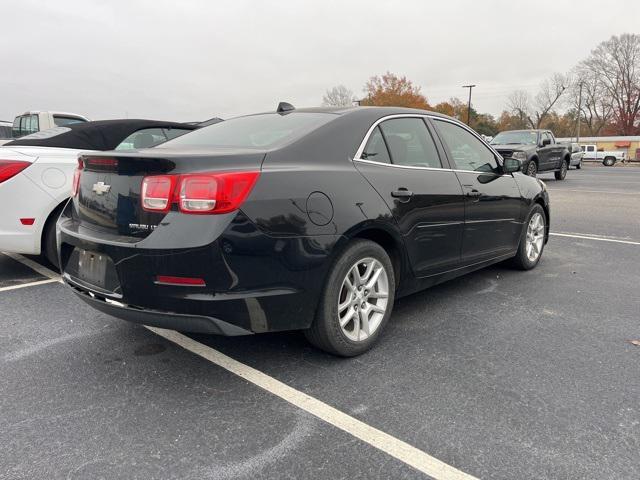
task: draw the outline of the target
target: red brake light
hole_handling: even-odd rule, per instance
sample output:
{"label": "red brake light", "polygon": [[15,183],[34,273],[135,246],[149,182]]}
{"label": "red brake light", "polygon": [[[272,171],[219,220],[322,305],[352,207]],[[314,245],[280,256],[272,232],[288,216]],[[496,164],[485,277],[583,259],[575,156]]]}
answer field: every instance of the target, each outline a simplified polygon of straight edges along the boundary
{"label": "red brake light", "polygon": [[247,197],[258,178],[260,172],[236,172],[187,174],[178,176],[166,175],[144,177],[142,185],[142,208],[149,211],[164,212],[169,211],[172,201],[176,201],[181,212],[193,214],[216,214],[227,213],[237,210]]}
{"label": "red brake light", "polygon": [[175,176],[167,175],[161,175],[157,176],[151,176],[143,178],[141,196],[143,209],[148,211],[161,212],[168,212],[171,206],[176,178]]}
{"label": "red brake light", "polygon": [[26,168],[31,164],[30,162],[7,160],[0,160],[0,183],[1,183],[11,178],[19,173]]}
{"label": "red brake light", "polygon": [[74,169],[74,173],[72,181],[71,196],[74,197],[78,194],[79,190],[79,185],[80,181],[81,171],[83,168],[83,161],[80,157],[78,160],[78,164],[75,170]]}

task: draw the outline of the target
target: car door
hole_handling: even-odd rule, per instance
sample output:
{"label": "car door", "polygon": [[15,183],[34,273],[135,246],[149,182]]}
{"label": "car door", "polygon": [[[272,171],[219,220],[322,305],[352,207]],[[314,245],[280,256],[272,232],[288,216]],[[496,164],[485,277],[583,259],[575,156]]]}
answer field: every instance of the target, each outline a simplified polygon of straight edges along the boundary
{"label": "car door", "polygon": [[462,262],[466,265],[484,261],[513,253],[517,248],[522,227],[521,222],[524,205],[519,188],[512,174],[503,174],[497,155],[469,129],[451,121],[434,117],[432,121],[441,140],[465,194],[465,223],[463,233]]}
{"label": "car door", "polygon": [[414,275],[421,277],[437,274],[459,266],[464,222],[464,200],[459,182],[454,172],[449,168],[443,151],[434,140],[434,133],[421,116],[396,116],[377,123],[359,149],[354,160],[356,167],[379,193],[388,206],[402,234]]}
{"label": "car door", "polygon": [[[552,165],[553,159],[553,147],[551,136],[546,132],[541,132],[540,134],[538,151],[539,167],[539,171],[543,171],[550,170],[556,167]],[[543,145],[545,140],[551,143]]]}

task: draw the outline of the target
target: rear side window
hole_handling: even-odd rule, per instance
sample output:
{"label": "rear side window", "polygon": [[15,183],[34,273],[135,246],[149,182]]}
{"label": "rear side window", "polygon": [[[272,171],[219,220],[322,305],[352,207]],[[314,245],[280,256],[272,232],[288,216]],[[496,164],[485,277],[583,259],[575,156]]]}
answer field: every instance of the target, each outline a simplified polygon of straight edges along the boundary
{"label": "rear side window", "polygon": [[115,150],[127,150],[153,147],[191,131],[191,130],[173,128],[169,129],[163,128],[150,128],[137,131],[127,137],[117,146]]}
{"label": "rear side window", "polygon": [[388,151],[383,137],[378,126],[376,127],[370,136],[363,152],[362,153],[361,158],[365,160],[369,160],[384,163],[391,163]]}
{"label": "rear side window", "polygon": [[489,148],[479,139],[463,128],[452,123],[439,120],[433,120],[437,126],[438,132],[446,145],[456,165],[457,169],[463,170],[485,172],[498,172],[498,165],[495,157]]}
{"label": "rear side window", "polygon": [[12,130],[12,134],[14,138],[19,138],[26,135],[39,131],[39,122],[37,114],[30,115],[25,115],[19,116],[15,118]]}
{"label": "rear side window", "polygon": [[381,130],[388,146],[392,163],[405,166],[414,166],[436,168],[443,168],[434,142],[423,120],[419,118],[398,118],[384,121],[380,125]]}
{"label": "rear side window", "polygon": [[54,115],[53,117],[55,126],[64,126],[78,123],[82,123],[86,122],[86,120],[76,117],[64,116],[58,115]]}
{"label": "rear side window", "polygon": [[177,138],[166,143],[163,147],[186,146],[197,146],[255,148],[274,148],[294,141],[336,118],[334,114],[309,112],[293,112],[285,114],[265,114],[237,117],[196,130],[187,135]]}

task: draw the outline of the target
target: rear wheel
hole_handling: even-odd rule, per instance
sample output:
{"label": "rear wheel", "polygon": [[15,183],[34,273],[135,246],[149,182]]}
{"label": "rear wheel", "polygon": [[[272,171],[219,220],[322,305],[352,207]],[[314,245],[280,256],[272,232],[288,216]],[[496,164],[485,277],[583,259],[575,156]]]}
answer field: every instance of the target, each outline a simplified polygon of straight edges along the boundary
{"label": "rear wheel", "polygon": [[57,269],[59,269],[59,265],[58,258],[56,240],[56,224],[62,210],[62,205],[53,211],[48,218],[43,231],[41,254],[49,263]]}
{"label": "rear wheel", "polygon": [[330,353],[347,357],[359,355],[370,349],[378,339],[391,314],[395,293],[395,278],[390,258],[384,249],[377,243],[367,240],[357,240],[350,244],[334,263],[328,275],[313,324],[305,333],[306,338],[315,346]]}
{"label": "rear wheel", "polygon": [[613,166],[615,163],[615,158],[613,157],[606,157],[605,159],[604,157],[603,164],[606,166]]}
{"label": "rear wheel", "polygon": [[537,166],[536,162],[533,160],[528,163],[525,173],[529,176],[534,177],[536,177],[537,171]]}
{"label": "rear wheel", "polygon": [[568,163],[570,163],[566,160],[563,160],[559,171],[557,171],[554,173],[556,180],[565,180],[568,169]]}
{"label": "rear wheel", "polygon": [[541,257],[544,248],[546,229],[546,216],[543,209],[539,204],[535,204],[531,210],[522,232],[519,247],[516,255],[513,260],[514,265],[523,270],[529,270],[535,267],[538,263]]}

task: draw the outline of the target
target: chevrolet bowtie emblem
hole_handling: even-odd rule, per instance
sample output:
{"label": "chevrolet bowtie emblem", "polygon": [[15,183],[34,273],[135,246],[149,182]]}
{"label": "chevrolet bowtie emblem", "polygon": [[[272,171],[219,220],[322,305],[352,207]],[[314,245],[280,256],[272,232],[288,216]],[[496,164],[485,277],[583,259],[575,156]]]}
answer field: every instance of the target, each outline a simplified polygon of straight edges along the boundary
{"label": "chevrolet bowtie emblem", "polygon": [[98,182],[93,185],[92,190],[98,195],[102,195],[109,192],[111,187],[111,185],[107,185],[103,182]]}

